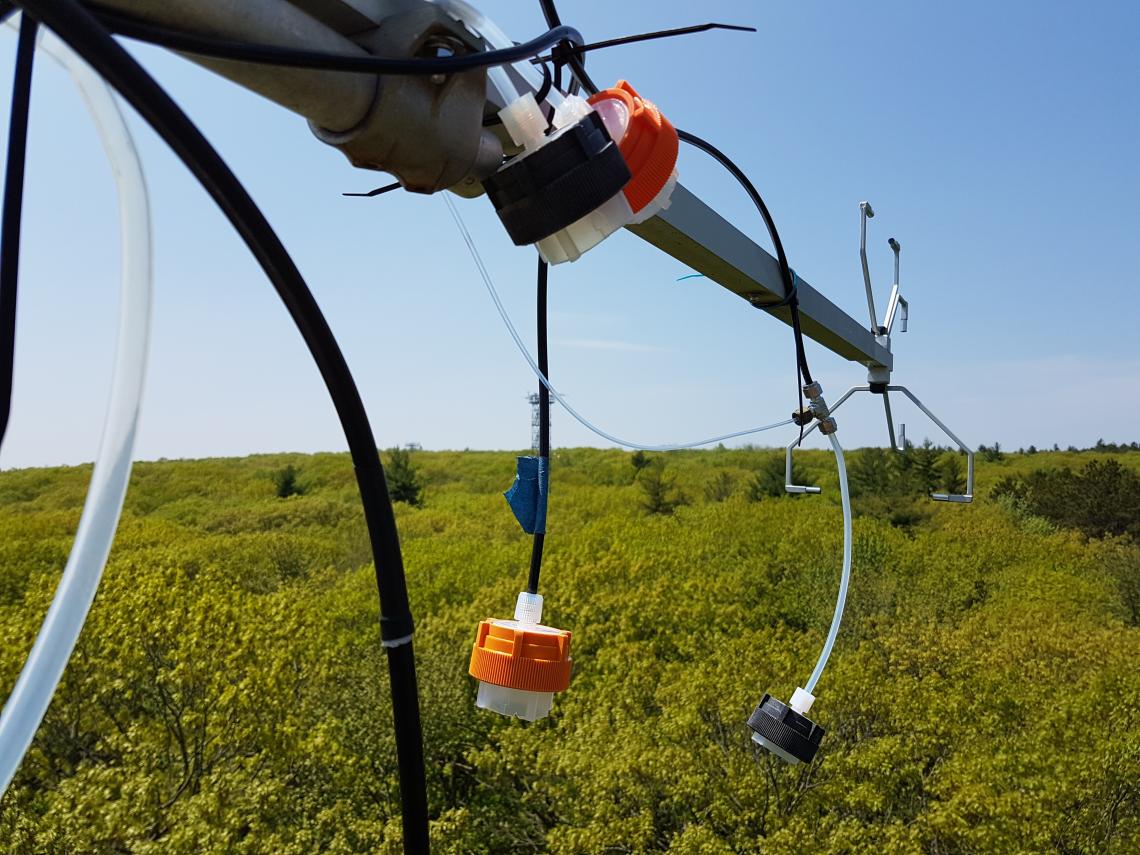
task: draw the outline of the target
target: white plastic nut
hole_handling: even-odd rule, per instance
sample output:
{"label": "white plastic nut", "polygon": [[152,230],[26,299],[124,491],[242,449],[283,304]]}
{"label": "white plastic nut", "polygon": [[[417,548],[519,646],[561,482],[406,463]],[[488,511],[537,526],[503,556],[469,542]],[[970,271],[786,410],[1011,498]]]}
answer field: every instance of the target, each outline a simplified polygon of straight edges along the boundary
{"label": "white plastic nut", "polygon": [[513,142],[529,151],[541,147],[546,141],[545,133],[547,125],[547,121],[532,93],[528,92],[498,111],[499,115]]}
{"label": "white plastic nut", "polygon": [[805,715],[810,709],[815,699],[813,695],[801,687],[797,687],[790,700],[789,707],[801,715]]}
{"label": "white plastic nut", "polygon": [[519,593],[516,603],[514,614],[514,618],[519,624],[530,625],[537,625],[541,624],[543,608],[543,597],[536,593],[532,594],[524,591]]}

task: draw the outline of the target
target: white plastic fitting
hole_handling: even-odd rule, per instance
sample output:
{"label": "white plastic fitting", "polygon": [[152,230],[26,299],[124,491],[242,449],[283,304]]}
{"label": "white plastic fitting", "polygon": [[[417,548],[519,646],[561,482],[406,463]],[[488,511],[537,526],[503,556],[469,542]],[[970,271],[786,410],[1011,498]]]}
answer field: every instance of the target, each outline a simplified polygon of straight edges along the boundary
{"label": "white plastic fitting", "polygon": [[543,146],[547,140],[545,134],[547,122],[532,93],[528,92],[505,106],[498,114],[505,128],[513,141],[527,152],[531,152]]}
{"label": "white plastic fitting", "polygon": [[615,232],[633,221],[633,214],[623,192],[619,192],[602,205],[564,229],[537,242],[536,246],[542,258],[552,265],[576,260]]}
{"label": "white plastic fitting", "polygon": [[802,715],[806,715],[814,702],[816,697],[802,687],[797,687],[792,696],[789,705],[794,711]]}
{"label": "white plastic fitting", "polygon": [[499,686],[485,681],[479,681],[476,703],[477,708],[486,709],[510,717],[515,717],[531,722],[535,721],[548,715],[553,706],[553,693],[528,691]]}
{"label": "white plastic fitting", "polygon": [[528,625],[541,625],[543,606],[543,598],[539,593],[519,592],[516,602],[514,618],[519,624]]}

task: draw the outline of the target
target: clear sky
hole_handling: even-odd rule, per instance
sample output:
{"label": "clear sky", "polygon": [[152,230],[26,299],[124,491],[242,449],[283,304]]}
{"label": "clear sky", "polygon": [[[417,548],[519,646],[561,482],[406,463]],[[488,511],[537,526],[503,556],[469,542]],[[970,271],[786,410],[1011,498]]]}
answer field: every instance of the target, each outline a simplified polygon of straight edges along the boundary
{"label": "clear sky", "polygon": [[[589,61],[599,83],[628,78],[676,123],[718,144],[752,176],[773,211],[794,268],[828,297],[862,321],[865,307],[858,261],[858,202],[873,202],[872,265],[881,306],[890,282],[889,236],[903,243],[903,286],[911,304],[910,332],[896,336],[896,381],[909,385],[968,442],[1016,446],[1138,440],[1140,262],[1140,7],[1130,2],[786,3],[562,0],[561,14],[591,40],[712,20],[756,25],[759,34],[713,33],[598,52]],[[204,130],[265,210],[315,291],[352,366],[382,446],[418,441],[426,448],[525,448],[529,443],[531,374],[504,331],[441,199],[399,193],[365,201],[339,195],[387,183],[384,175],[359,171],[311,136],[303,120],[176,57],[141,47],[137,54]],[[316,370],[267,281],[224,219],[163,144],[134,117],[155,208],[157,293],[151,365],[137,453],[143,459],[343,449],[343,438]],[[614,433],[651,443],[696,438],[777,420],[794,406],[791,331],[705,279],[676,282],[688,269],[623,232],[574,264],[555,267],[551,279],[551,377],[577,408]],[[110,378],[118,286],[117,200],[99,143],[67,78],[46,59],[37,68],[33,100],[13,418],[0,467],[91,461],[96,453]],[[486,199],[458,202],[512,313],[532,342],[534,252],[511,246]],[[680,168],[684,184],[768,246],[759,219],[733,181],[698,152],[683,149]],[[879,403],[869,398],[840,412],[841,436],[850,447],[886,441]],[[544,30],[537,2],[487,0],[480,7],[518,41]],[[811,365],[831,397],[864,380],[865,371],[808,343]],[[556,408],[555,445],[600,444]],[[933,426],[899,402],[909,437],[938,436]],[[0,30],[0,67],[10,74],[16,36]],[[4,81],[0,109],[6,122],[11,86]]]}

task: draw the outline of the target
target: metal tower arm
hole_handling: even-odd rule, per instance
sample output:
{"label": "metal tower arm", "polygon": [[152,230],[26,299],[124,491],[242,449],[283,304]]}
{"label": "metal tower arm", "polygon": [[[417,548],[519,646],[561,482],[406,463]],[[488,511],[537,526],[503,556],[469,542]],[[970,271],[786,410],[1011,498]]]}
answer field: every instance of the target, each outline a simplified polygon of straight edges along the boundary
{"label": "metal tower arm", "polygon": [[[633,233],[729,290],[757,305],[780,302],[785,295],[777,260],[682,185],[677,185],[669,208],[643,224],[628,227]],[[797,289],[803,333],[836,354],[869,367],[893,368],[891,352],[878,342],[867,326],[848,315],[801,278]],[[791,324],[790,310],[784,306],[769,313],[786,323]]]}

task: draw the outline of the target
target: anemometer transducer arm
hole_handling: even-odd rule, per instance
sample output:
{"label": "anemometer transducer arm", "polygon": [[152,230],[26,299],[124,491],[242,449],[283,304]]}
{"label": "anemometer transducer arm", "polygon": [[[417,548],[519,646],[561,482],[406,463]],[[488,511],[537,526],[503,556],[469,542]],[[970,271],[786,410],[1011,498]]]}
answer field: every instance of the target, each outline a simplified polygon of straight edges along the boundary
{"label": "anemometer transducer arm", "polygon": [[[855,393],[864,392],[882,396],[891,448],[900,454],[906,451],[905,425],[900,424],[896,433],[889,393],[896,392],[903,394],[941,430],[967,457],[967,481],[965,493],[933,492],[930,497],[936,501],[958,503],[972,503],[974,491],[974,451],[968,446],[910,390],[904,386],[891,384],[891,368],[886,366],[869,366],[867,384],[852,386],[829,408],[832,414]],[[881,325],[876,325],[876,339],[890,353],[894,328],[898,322],[900,332],[907,332],[909,304],[900,291],[900,266],[901,244],[893,237],[888,242],[894,257],[894,279],[884,319]],[[860,204],[860,256],[869,307],[874,312],[871,280],[866,251],[866,221],[874,215],[870,204],[865,201]],[[793,484],[792,459],[794,450],[800,443],[799,437],[786,447],[785,473],[786,477],[785,491],[794,494],[819,494],[822,488]],[[818,427],[825,433],[823,422],[805,426],[804,437]]]}

